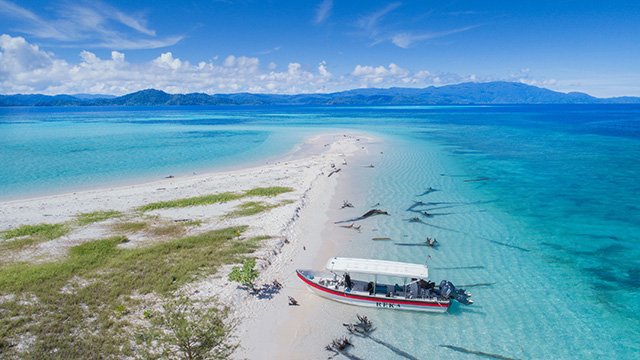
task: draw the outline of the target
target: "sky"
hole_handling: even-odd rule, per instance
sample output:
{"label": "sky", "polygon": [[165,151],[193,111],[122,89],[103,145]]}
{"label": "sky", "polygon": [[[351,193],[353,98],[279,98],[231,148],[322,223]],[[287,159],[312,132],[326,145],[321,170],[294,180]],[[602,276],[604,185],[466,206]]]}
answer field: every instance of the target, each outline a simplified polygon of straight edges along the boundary
{"label": "sky", "polygon": [[462,82],[515,81],[563,92],[578,91],[599,97],[640,96],[640,1],[603,1],[544,0],[530,1],[396,1],[324,0],[285,1],[273,0],[158,0],[154,1],[0,0],[0,94],[30,93],[57,94],[102,94],[121,95],[148,88],[155,88],[171,93],[203,92],[208,94],[245,92],[291,94],[341,91],[357,88],[419,87],[440,86]]}

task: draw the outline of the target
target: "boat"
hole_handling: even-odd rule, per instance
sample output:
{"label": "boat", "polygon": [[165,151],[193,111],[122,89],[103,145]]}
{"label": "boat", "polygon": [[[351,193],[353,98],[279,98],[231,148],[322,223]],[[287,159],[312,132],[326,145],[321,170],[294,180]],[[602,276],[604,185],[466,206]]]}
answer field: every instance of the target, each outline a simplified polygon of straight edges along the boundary
{"label": "boat", "polygon": [[[382,260],[339,257],[334,257],[327,260],[326,271],[321,271],[301,269],[296,270],[298,277],[315,293],[331,300],[353,305],[378,308],[435,312],[447,312],[453,299],[468,306],[473,303],[469,293],[462,289],[456,289],[452,283],[446,280],[442,280],[439,286],[428,280],[428,267],[425,265]],[[378,282],[378,275],[386,278],[402,278],[402,285]],[[369,279],[361,280],[368,275]]]}

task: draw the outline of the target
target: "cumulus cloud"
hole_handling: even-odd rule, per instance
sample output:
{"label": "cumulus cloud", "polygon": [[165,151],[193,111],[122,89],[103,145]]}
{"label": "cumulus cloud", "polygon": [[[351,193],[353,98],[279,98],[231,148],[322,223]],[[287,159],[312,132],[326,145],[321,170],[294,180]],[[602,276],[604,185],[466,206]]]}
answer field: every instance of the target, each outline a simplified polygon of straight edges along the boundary
{"label": "cumulus cloud", "polygon": [[326,77],[331,77],[332,75],[327,69],[326,63],[327,62],[323,61],[318,65],[318,71],[321,76]]}
{"label": "cumulus cloud", "polygon": [[127,62],[125,52],[112,51],[110,58],[101,58],[92,52],[84,50],[79,53],[79,62],[75,64],[62,60],[19,37],[0,35],[0,94],[24,93],[65,94],[85,93],[121,95],[148,88],[154,88],[173,93],[203,92],[211,94],[218,93],[241,92],[293,94],[338,91],[360,87],[389,87],[393,86],[424,87],[431,85],[442,85],[464,81],[479,81],[473,76],[462,76],[455,74],[437,74],[424,70],[414,72],[392,63],[387,66],[376,66],[364,64],[356,65],[350,73],[342,75],[332,75],[325,60],[314,66],[293,62],[279,68],[274,62],[263,66],[258,58],[252,57],[229,55],[220,63],[215,60],[198,62],[194,65],[171,52],[164,52],[148,62],[138,63]]}
{"label": "cumulus cloud", "polygon": [[508,81],[518,82],[523,84],[541,87],[553,87],[557,84],[557,80],[552,78],[553,79],[546,79],[534,78],[531,74],[531,70],[528,68],[522,68],[518,74],[512,74],[508,76]]}

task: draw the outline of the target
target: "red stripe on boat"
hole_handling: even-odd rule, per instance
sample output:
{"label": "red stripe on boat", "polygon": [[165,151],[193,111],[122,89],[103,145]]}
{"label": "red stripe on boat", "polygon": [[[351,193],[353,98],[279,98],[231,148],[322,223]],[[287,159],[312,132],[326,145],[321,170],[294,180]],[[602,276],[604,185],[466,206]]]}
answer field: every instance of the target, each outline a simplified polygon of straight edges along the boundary
{"label": "red stripe on boat", "polygon": [[302,280],[307,284],[322,291],[330,293],[335,295],[340,296],[368,301],[375,302],[379,302],[399,304],[408,305],[425,306],[438,307],[449,307],[451,303],[447,304],[443,304],[435,303],[435,304],[420,302],[403,301],[393,300],[389,300],[386,298],[380,298],[374,297],[374,298],[363,296],[347,294],[348,293],[337,292],[325,287],[323,287],[312,282],[307,279],[298,272],[297,273],[298,277]]}

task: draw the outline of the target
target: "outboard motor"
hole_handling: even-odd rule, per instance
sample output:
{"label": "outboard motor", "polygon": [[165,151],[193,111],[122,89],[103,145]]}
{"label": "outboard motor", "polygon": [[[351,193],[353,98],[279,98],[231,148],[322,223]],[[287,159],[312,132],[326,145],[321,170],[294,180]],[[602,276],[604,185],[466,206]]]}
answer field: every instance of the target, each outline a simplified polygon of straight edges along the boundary
{"label": "outboard motor", "polygon": [[446,280],[442,280],[440,284],[440,291],[443,297],[447,298],[451,298],[463,304],[468,305],[472,304],[473,300],[470,298],[470,294],[463,289],[456,289],[454,285],[450,282]]}

